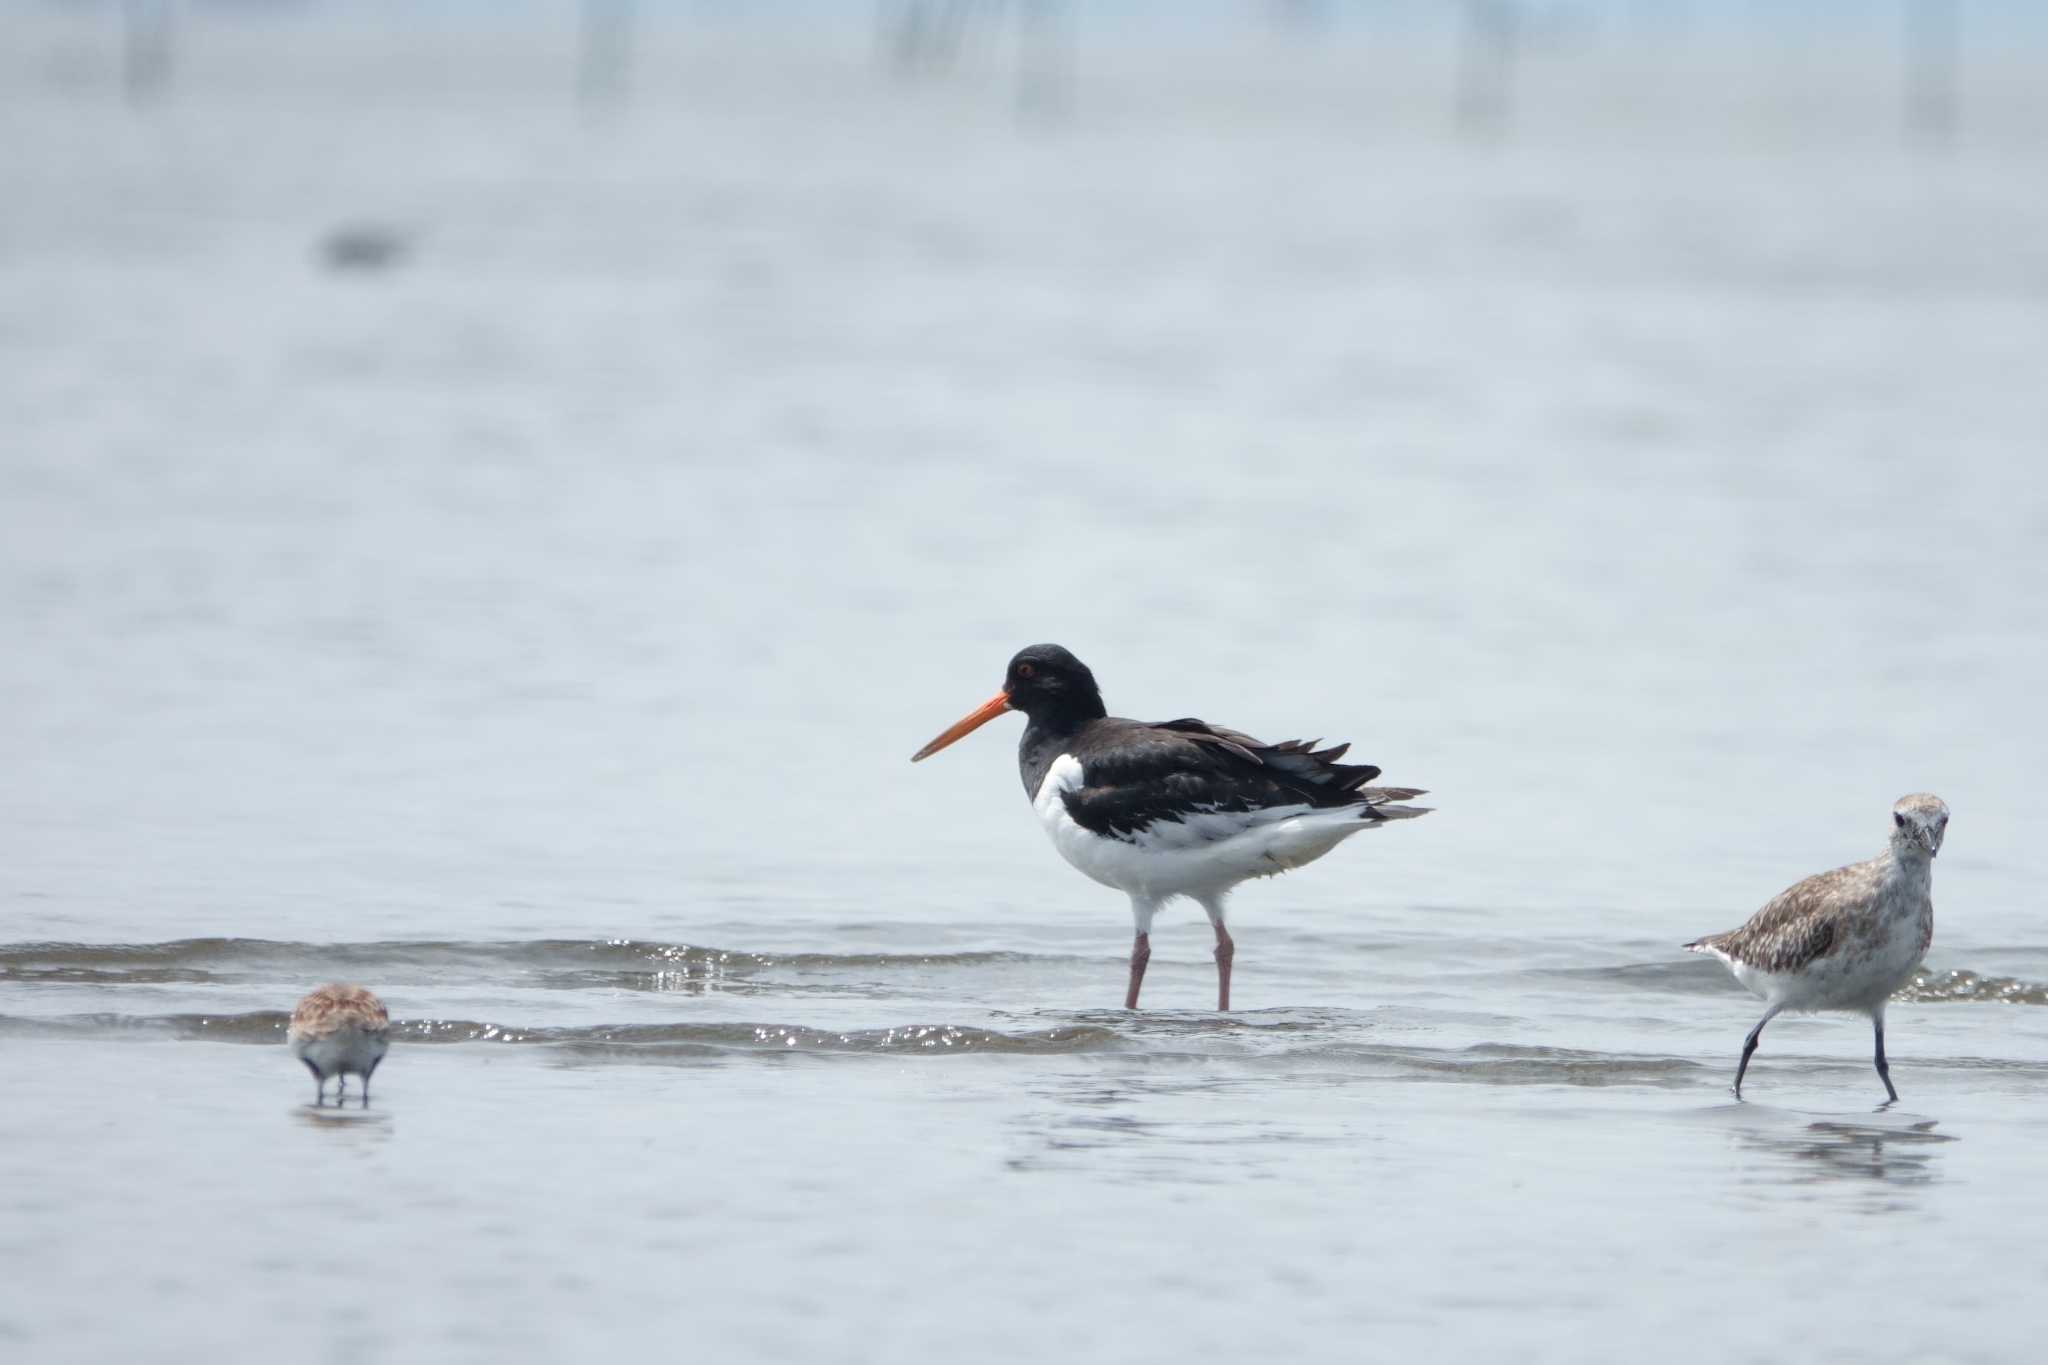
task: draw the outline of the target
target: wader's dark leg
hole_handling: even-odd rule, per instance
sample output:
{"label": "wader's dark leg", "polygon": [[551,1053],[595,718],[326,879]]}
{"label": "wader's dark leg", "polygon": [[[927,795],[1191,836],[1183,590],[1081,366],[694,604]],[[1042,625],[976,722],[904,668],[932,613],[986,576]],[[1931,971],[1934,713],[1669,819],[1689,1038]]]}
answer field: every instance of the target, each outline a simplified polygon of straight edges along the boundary
{"label": "wader's dark leg", "polygon": [[1899,1098],[1889,1076],[1889,1068],[1884,1046],[1884,1022],[1881,1012],[1873,1017],[1875,1046],[1875,1067],[1888,1093],[1888,1102],[1896,1102]]}
{"label": "wader's dark leg", "polygon": [[1773,1005],[1746,1037],[1734,1083],[1734,1095],[1740,1100],[1743,1079],[1752,1055],[1758,1047],[1760,1035],[1764,1028],[1780,1011],[1782,1007]]}

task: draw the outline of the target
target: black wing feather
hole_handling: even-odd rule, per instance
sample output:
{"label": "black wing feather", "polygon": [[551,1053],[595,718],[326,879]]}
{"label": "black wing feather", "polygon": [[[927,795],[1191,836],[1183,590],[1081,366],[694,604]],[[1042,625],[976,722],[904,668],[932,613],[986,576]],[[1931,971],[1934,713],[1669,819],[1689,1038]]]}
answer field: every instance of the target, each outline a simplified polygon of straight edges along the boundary
{"label": "black wing feather", "polygon": [[1083,767],[1083,787],[1065,794],[1065,804],[1076,822],[1095,833],[1123,837],[1162,821],[1179,822],[1192,815],[1291,806],[1358,807],[1361,819],[1379,818],[1372,806],[1421,794],[1411,789],[1364,787],[1381,770],[1375,766],[1337,764],[1348,744],[1321,750],[1298,740],[1270,746],[1244,734],[1189,717],[1157,724],[1107,719],[1091,724],[1070,750]]}
{"label": "black wing feather", "polygon": [[[1190,718],[1157,723],[1152,728],[1183,734],[1200,743],[1215,744],[1288,780],[1306,795],[1327,791],[1333,795],[1351,792],[1380,775],[1382,770],[1373,764],[1347,765],[1336,762],[1351,748],[1344,742],[1318,751],[1319,741],[1288,740],[1271,746],[1243,733]],[[1315,802],[1336,805],[1347,804],[1341,799]]]}

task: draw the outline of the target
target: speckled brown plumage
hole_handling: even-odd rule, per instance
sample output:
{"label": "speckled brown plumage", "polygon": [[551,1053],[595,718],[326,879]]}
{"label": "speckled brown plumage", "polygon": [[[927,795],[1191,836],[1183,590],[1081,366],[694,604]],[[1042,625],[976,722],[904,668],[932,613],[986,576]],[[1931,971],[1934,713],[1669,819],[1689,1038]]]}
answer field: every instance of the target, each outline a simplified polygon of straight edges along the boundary
{"label": "speckled brown plumage", "polygon": [[1742,985],[1767,1003],[1766,1013],[1746,1038],[1734,1089],[1739,1098],[1743,1076],[1763,1028],[1780,1012],[1842,1010],[1867,1014],[1873,1022],[1875,1064],[1890,1096],[1896,1100],[1883,1045],[1885,1003],[1915,972],[1932,940],[1931,866],[1945,835],[1949,809],[1937,796],[1918,792],[1894,803],[1889,845],[1880,856],[1804,879],[1773,898],[1737,930],[1696,939],[1685,947],[1719,957]]}
{"label": "speckled brown plumage", "polygon": [[287,1036],[294,1041],[315,1041],[331,1037],[343,1028],[352,1026],[368,1035],[388,1033],[389,1017],[386,1008],[375,994],[360,985],[333,983],[321,987],[308,994],[295,1006]]}
{"label": "speckled brown plumage", "polygon": [[1851,935],[1839,932],[1857,910],[1842,911],[1842,906],[1863,903],[1866,914],[1878,880],[1875,862],[1864,862],[1808,877],[1775,897],[1737,930],[1706,936],[1685,945],[1690,951],[1712,950],[1737,963],[1775,974],[1797,971],[1843,946]]}
{"label": "speckled brown plumage", "polygon": [[336,1081],[336,1104],[341,1104],[348,1074],[361,1077],[360,1101],[367,1107],[370,1080],[390,1046],[390,1020],[385,1006],[371,991],[356,984],[332,983],[316,989],[301,1000],[293,1012],[288,1031],[289,1048],[316,1079],[316,1106],[323,1103],[327,1079]]}

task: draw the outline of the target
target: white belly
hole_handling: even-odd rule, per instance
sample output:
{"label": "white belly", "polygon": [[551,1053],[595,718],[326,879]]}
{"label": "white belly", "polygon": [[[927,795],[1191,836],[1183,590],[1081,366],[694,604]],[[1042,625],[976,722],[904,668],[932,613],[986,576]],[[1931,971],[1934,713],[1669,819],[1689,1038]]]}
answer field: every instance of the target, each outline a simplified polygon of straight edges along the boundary
{"label": "white belly", "polygon": [[1728,962],[1732,973],[1744,987],[1767,1002],[1795,1011],[1871,1011],[1880,1008],[1890,996],[1909,981],[1923,958],[1918,923],[1902,918],[1873,950],[1853,942],[1793,973],[1771,973],[1740,963]]}
{"label": "white belly", "polygon": [[1096,834],[1075,823],[1062,796],[1084,784],[1082,764],[1064,754],[1051,765],[1034,801],[1034,808],[1053,845],[1068,863],[1097,882],[1143,899],[1218,893],[1246,879],[1280,873],[1323,856],[1348,836],[1371,826],[1353,810],[1296,806],[1248,812],[1195,813],[1178,822],[1162,822],[1128,838]]}

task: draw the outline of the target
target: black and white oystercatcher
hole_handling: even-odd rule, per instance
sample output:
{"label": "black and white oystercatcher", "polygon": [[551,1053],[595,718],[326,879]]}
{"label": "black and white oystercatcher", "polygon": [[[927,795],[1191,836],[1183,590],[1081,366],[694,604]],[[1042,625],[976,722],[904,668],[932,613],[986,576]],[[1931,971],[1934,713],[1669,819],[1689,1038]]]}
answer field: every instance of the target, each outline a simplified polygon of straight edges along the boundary
{"label": "black and white oystercatcher", "polygon": [[1018,749],[1022,784],[1056,849],[1074,868],[1129,897],[1136,929],[1125,1008],[1136,1008],[1149,956],[1149,929],[1161,904],[1179,895],[1200,903],[1215,930],[1219,1009],[1228,1010],[1234,943],[1225,926],[1225,898],[1240,881],[1284,872],[1316,860],[1357,832],[1427,813],[1427,808],[1398,804],[1424,793],[1417,789],[1365,786],[1382,771],[1376,766],[1340,764],[1348,744],[1317,750],[1314,742],[1263,743],[1244,734],[1192,718],[1150,723],[1108,716],[1092,672],[1062,646],[1041,643],[1022,650],[1010,661],[1002,691],[923,746],[911,760],[923,760],[1007,711],[1022,711],[1029,718]]}

